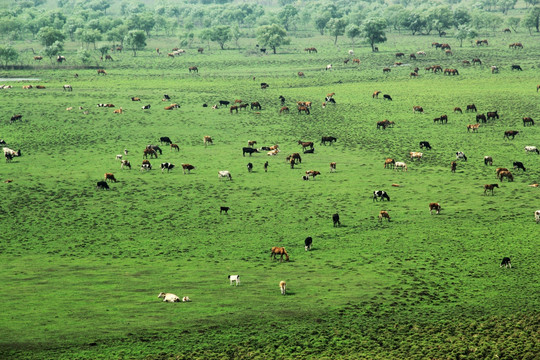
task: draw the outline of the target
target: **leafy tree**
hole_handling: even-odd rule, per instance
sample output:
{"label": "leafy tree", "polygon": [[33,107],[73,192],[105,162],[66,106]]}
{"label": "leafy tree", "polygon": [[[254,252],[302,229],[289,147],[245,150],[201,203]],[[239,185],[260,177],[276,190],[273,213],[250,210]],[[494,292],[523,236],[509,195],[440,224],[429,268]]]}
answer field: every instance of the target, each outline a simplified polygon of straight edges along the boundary
{"label": "leafy tree", "polygon": [[330,16],[326,13],[319,13],[321,14],[316,15],[314,19],[315,25],[317,29],[318,29],[321,35],[324,35],[324,31],[329,20],[330,20]]}
{"label": "leafy tree", "polygon": [[351,41],[354,48],[355,39],[359,37],[361,34],[361,30],[359,26],[352,24],[351,24],[347,26],[345,31],[346,35]]}
{"label": "leafy tree", "polygon": [[276,48],[280,46],[290,44],[290,40],[286,36],[287,34],[284,28],[276,24],[259,27],[257,30],[257,38],[260,44],[267,46],[273,49],[273,53],[276,54]]}
{"label": "leafy tree", "polygon": [[395,30],[399,31],[402,27],[405,21],[410,15],[410,11],[406,9],[401,5],[392,5],[386,8],[384,13],[388,23]]}
{"label": "leafy tree", "polygon": [[239,39],[243,36],[243,32],[240,29],[238,24],[235,24],[231,29],[231,35],[235,42],[236,47],[239,48],[239,44],[238,43]]}
{"label": "leafy tree", "polygon": [[342,18],[333,18],[328,21],[326,27],[328,30],[329,35],[333,36],[334,38],[334,45],[336,45],[338,37],[338,36],[343,35],[344,35],[347,24],[346,20]]}
{"label": "leafy tree", "polygon": [[91,60],[91,54],[87,49],[81,48],[80,48],[77,53],[78,58],[80,59],[83,64],[88,64]]}
{"label": "leafy tree", "polygon": [[99,30],[88,29],[84,29],[80,35],[81,36],[80,40],[87,45],[87,49],[90,43],[94,45],[94,51],[96,48],[96,41],[101,41],[103,36]]}
{"label": "leafy tree", "polygon": [[427,21],[425,17],[421,14],[417,12],[411,12],[406,20],[405,18],[403,25],[410,30],[411,30],[413,36],[417,33],[420,33],[425,29],[427,25]]}
{"label": "leafy tree", "polygon": [[462,47],[463,41],[463,40],[468,39],[466,38],[472,39],[478,36],[478,32],[474,29],[472,29],[464,25],[463,25],[458,28],[458,30],[455,35],[456,39],[460,40],[460,47]]}
{"label": "leafy tree", "polygon": [[103,57],[109,52],[110,48],[109,46],[105,45],[103,47],[102,45],[99,49],[100,52],[102,57]]}
{"label": "leafy tree", "polygon": [[387,21],[383,18],[374,18],[376,19],[371,19],[366,22],[363,26],[362,31],[363,36],[370,45],[371,45],[372,51],[375,51],[375,44],[386,42],[387,39],[385,34],[385,30],[387,26]]}
{"label": "leafy tree", "polygon": [[282,24],[286,31],[288,31],[290,26],[297,20],[298,16],[298,10],[294,6],[289,4],[289,5],[284,6],[278,13],[278,17],[280,20],[281,26]]}
{"label": "leafy tree", "polygon": [[503,14],[507,14],[508,10],[513,9],[515,6],[517,2],[517,0],[498,0],[497,2],[497,6],[499,9]]}
{"label": "leafy tree", "polygon": [[10,46],[5,47],[1,46],[0,47],[0,60],[4,62],[5,66],[7,67],[9,62],[14,62],[18,59],[19,55],[19,54],[15,49]]}
{"label": "leafy tree", "polygon": [[136,56],[136,52],[145,48],[146,46],[146,36],[144,31],[140,30],[130,30],[125,37],[124,42],[125,46],[133,51],[133,56]]}
{"label": "leafy tree", "polygon": [[499,14],[489,14],[489,24],[493,32],[500,30],[504,21],[503,17]]}
{"label": "leafy tree", "polygon": [[75,32],[80,28],[84,28],[84,20],[78,16],[76,16],[68,18],[63,28],[64,33],[67,33],[70,38],[71,42],[75,40]]}
{"label": "leafy tree", "polygon": [[508,17],[506,20],[506,24],[515,32],[517,32],[517,28],[518,28],[521,21],[522,20],[518,17]]}
{"label": "leafy tree", "polygon": [[127,25],[121,25],[114,28],[110,31],[107,34],[107,40],[113,42],[119,42],[123,47],[124,40],[128,33],[129,29],[128,29]]}
{"label": "leafy tree", "polygon": [[457,30],[461,26],[467,25],[471,23],[472,18],[468,9],[462,8],[458,8],[456,9],[455,9],[453,14],[454,26]]}
{"label": "leafy tree", "polygon": [[61,31],[48,26],[49,27],[44,27],[39,31],[38,36],[39,37],[41,42],[44,46],[48,47],[52,45],[56,42],[63,42],[65,38],[64,34]]}
{"label": "leafy tree", "polygon": [[524,20],[524,24],[529,30],[529,32],[531,28],[535,28],[536,32],[540,32],[540,7],[533,7],[527,15]]}
{"label": "leafy tree", "polygon": [[524,1],[527,5],[527,7],[531,6],[535,6],[539,4],[540,2],[540,0],[524,0]]}
{"label": "leafy tree", "polygon": [[103,14],[106,14],[107,9],[110,7],[110,2],[106,0],[94,0],[88,4],[88,7],[93,10],[103,12]]}
{"label": "leafy tree", "polygon": [[224,47],[225,43],[231,39],[231,30],[230,26],[223,25],[219,25],[211,28],[211,31],[210,40],[213,41],[217,42],[220,46],[221,50],[224,50]]}
{"label": "leafy tree", "polygon": [[441,34],[451,27],[454,19],[452,10],[448,6],[444,5],[442,6],[438,6],[429,10],[428,17],[431,27],[436,30],[439,34],[439,36],[443,36]]}
{"label": "leafy tree", "polygon": [[45,55],[50,59],[52,64],[53,59],[57,56],[64,50],[64,46],[62,42],[57,41],[45,48]]}

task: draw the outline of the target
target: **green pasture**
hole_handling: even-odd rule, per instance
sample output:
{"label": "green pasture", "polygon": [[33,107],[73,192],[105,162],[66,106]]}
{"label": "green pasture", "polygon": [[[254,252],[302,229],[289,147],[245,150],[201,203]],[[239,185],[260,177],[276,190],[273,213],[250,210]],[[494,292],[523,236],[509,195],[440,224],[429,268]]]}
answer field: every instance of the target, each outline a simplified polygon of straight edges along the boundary
{"label": "green pasture", "polygon": [[[538,344],[539,315],[538,274],[539,225],[534,222],[534,211],[540,209],[540,189],[528,186],[540,181],[540,156],[523,151],[526,145],[540,146],[539,126],[524,127],[521,119],[527,115],[540,122],[538,84],[540,44],[535,37],[498,34],[487,47],[475,48],[449,39],[454,54],[451,58],[429,46],[437,37],[391,36],[378,53],[355,47],[361,65],[344,64],[349,46],[334,47],[327,38],[298,39],[275,55],[261,55],[247,39],[241,50],[218,51],[215,47],[197,55],[196,47],[174,60],[150,50],[173,42],[151,44],[137,56],[113,53],[114,62],[96,64],[108,72],[104,77],[75,63],[30,65],[26,70],[0,71],[0,77],[40,78],[30,82],[9,82],[14,88],[0,90],[0,137],[24,156],[0,164],[0,279],[0,358],[27,359],[272,359],[536,359],[540,351]],[[467,133],[466,126],[475,122],[475,113],[465,113],[466,105],[474,103],[480,112],[498,111],[500,118],[481,125],[478,133]],[[211,109],[219,100],[260,101],[262,111],[246,110],[231,114],[227,108]],[[284,157],[301,149],[297,141],[315,141],[315,154],[302,154],[302,163],[291,169]],[[141,173],[142,151],[149,144],[161,145],[164,154],[152,160],[153,170]],[[241,157],[248,140],[256,140],[259,147],[278,144],[281,151],[276,157],[262,153]],[[394,68],[394,52],[412,53],[424,49],[428,55]],[[192,298],[190,303],[164,303],[156,296],[162,291]],[[284,246],[290,254],[289,263],[270,260],[271,246]],[[459,69],[460,75],[451,77],[424,71],[433,64]],[[109,171],[119,180],[107,191],[96,191],[96,184]],[[387,157],[408,163],[408,172],[382,168]],[[514,173],[514,182],[496,180],[496,167],[507,167]],[[297,114],[296,101],[313,101],[312,115]],[[115,157],[126,149],[133,168],[123,171]],[[387,190],[391,202],[373,202],[372,191]],[[469,161],[458,160],[457,173],[449,172],[457,151],[464,151]],[[438,201],[443,207],[441,215],[430,215],[427,204]],[[292,112],[280,115],[279,95],[284,95]],[[165,135],[180,147],[179,153],[158,142]],[[334,91],[337,105],[320,106],[326,94]],[[307,170],[318,170],[322,174],[309,182],[301,179]],[[396,122],[394,127],[377,130],[376,122],[386,119]],[[394,101],[371,98],[375,89],[391,95]],[[177,165],[170,173],[162,173],[158,164],[167,161]],[[461,61],[481,57],[483,66],[463,66]],[[241,286],[229,286],[228,274],[240,274]],[[493,195],[484,195],[483,184],[499,183]],[[217,171],[230,170],[233,181],[218,180]],[[322,135],[338,138],[332,146],[319,145]],[[378,211],[387,209],[392,220],[378,223]],[[498,267],[503,256],[512,257],[512,269]],[[505,130],[520,130],[514,140],[502,139]],[[518,41],[525,43],[522,51],[509,50],[507,44]],[[524,162],[527,172],[512,170],[513,160]],[[191,174],[182,174],[182,162],[197,166]],[[433,118],[448,114],[448,125],[434,124]],[[313,251],[303,250],[306,236],[313,236]],[[333,228],[331,216],[338,212],[343,226]],[[279,281],[287,281],[288,295],[279,294]],[[411,161],[410,151],[423,151],[424,158]],[[25,84],[44,85],[46,89],[22,90]],[[433,150],[420,150],[419,141],[429,141]],[[484,166],[483,156],[493,156],[494,166]],[[22,121],[9,124],[12,114],[23,114]],[[420,67],[419,78],[408,77],[414,66]],[[203,146],[204,135],[213,137],[214,145]],[[318,46],[318,54],[304,53],[307,46]],[[219,215],[219,206],[230,206],[229,215]],[[413,105],[423,106],[425,114],[413,114]],[[520,64],[524,72],[511,72],[510,65]],[[115,108],[97,108],[97,103],[113,103]],[[489,65],[498,65],[501,73],[492,75]],[[198,66],[199,74],[188,74],[188,66]],[[329,173],[329,162],[337,162],[337,172]],[[163,110],[172,103],[179,103],[180,109]],[[62,91],[63,84],[72,84],[73,92]],[[382,67],[392,67],[390,74],[383,76]],[[245,168],[249,161],[255,166],[251,174]],[[162,102],[163,94],[171,95],[171,102]],[[461,106],[463,114],[451,112]],[[261,81],[271,86],[261,90]],[[123,114],[112,113],[121,106]]]}

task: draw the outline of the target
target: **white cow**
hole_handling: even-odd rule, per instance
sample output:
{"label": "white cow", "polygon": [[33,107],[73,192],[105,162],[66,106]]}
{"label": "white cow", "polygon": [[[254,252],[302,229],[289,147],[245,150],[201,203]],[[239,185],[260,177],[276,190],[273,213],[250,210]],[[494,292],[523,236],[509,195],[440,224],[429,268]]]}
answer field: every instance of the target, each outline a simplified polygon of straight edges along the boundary
{"label": "white cow", "polygon": [[537,152],[535,153],[540,154],[540,151],[538,150],[536,146],[525,146],[525,148],[524,148],[526,152]]}
{"label": "white cow", "polygon": [[395,162],[394,167],[397,172],[398,167],[399,168],[403,171],[407,171],[407,166],[405,162]]}
{"label": "white cow", "polygon": [[163,301],[166,302],[179,302],[181,301],[179,297],[176,295],[171,293],[167,293],[161,292],[158,296],[158,298],[163,298]]}
{"label": "white cow", "polygon": [[538,211],[535,211],[535,217],[536,223],[539,223],[540,221],[540,210],[536,210]]}
{"label": "white cow", "polygon": [[348,54],[352,56],[354,55],[354,51],[352,49],[348,51]]}
{"label": "white cow", "polygon": [[326,67],[326,70],[331,70],[332,68],[332,64],[328,64]]}
{"label": "white cow", "polygon": [[236,286],[238,286],[240,282],[239,275],[229,275],[228,277],[230,281],[230,285],[234,284],[232,283],[235,282],[236,282]]}
{"label": "white cow", "polygon": [[230,180],[232,180],[232,176],[230,172],[226,170],[222,171],[218,171],[218,179],[227,178]]}

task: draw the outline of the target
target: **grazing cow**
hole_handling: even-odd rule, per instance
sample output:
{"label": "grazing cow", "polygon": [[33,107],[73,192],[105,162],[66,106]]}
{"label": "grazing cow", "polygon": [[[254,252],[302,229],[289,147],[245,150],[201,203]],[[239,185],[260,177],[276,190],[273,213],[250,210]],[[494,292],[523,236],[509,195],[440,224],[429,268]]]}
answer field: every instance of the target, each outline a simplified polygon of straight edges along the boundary
{"label": "grazing cow", "polygon": [[10,119],[10,123],[13,123],[15,121],[20,120],[22,119],[22,115],[20,114],[15,114],[17,115],[13,115]]}
{"label": "grazing cow", "polygon": [[475,104],[469,104],[471,105],[467,105],[466,110],[466,112],[472,111],[477,112],[477,108],[476,108]]}
{"label": "grazing cow", "polygon": [[190,171],[195,169],[195,166],[194,166],[190,164],[182,164],[183,172],[185,174],[186,174],[186,170],[187,170],[189,174],[190,172]]}
{"label": "grazing cow", "polygon": [[526,152],[535,152],[540,155],[540,150],[538,150],[536,146],[525,146],[525,148],[524,148]]}
{"label": "grazing cow", "polygon": [[97,72],[98,76],[100,74],[106,75],[107,74],[105,70],[103,69],[98,69]]}
{"label": "grazing cow", "polygon": [[289,108],[287,106],[283,106],[280,110],[279,112],[280,114],[284,112],[287,113],[289,113]]}
{"label": "grazing cow", "polygon": [[426,148],[427,150],[431,150],[432,148],[429,143],[430,142],[425,141],[421,141],[419,144],[420,148]]}
{"label": "grazing cow", "polygon": [[476,118],[477,123],[484,122],[482,123],[487,123],[487,119],[485,115],[486,114],[478,114],[477,113]]}
{"label": "grazing cow", "polygon": [[149,104],[142,107],[143,110],[150,109],[151,105]]}
{"label": "grazing cow", "polygon": [[147,159],[150,154],[150,158],[154,158],[152,157],[158,158],[156,150],[155,150],[151,148],[145,148],[143,151],[143,158],[145,158]]}
{"label": "grazing cow", "polygon": [[298,106],[298,113],[301,114],[299,113],[303,112],[307,115],[311,114],[310,113],[310,111],[308,107],[306,106]]}
{"label": "grazing cow", "polygon": [[423,51],[417,51],[416,54],[422,56],[426,56],[426,53]]}
{"label": "grazing cow", "polygon": [[121,169],[125,168],[123,167],[128,167],[131,171],[131,166],[130,161],[126,160],[121,160]]}
{"label": "grazing cow", "polygon": [[8,161],[8,156],[10,156],[9,162],[10,160],[11,162],[11,158],[15,157],[19,157],[23,155],[21,155],[21,151],[20,149],[16,151],[6,147],[3,147],[4,156],[6,157],[6,161]]}
{"label": "grazing cow", "polygon": [[213,141],[211,137],[212,136],[204,136],[203,138],[203,142],[205,146],[205,148],[208,144],[212,144],[213,146]]}
{"label": "grazing cow", "polygon": [[385,161],[384,166],[384,168],[393,168],[395,165],[395,160],[391,158],[387,158]]}
{"label": "grazing cow", "polygon": [[390,121],[386,119],[385,120],[377,122],[377,129],[383,128],[381,129],[385,130],[387,126],[388,127],[389,127],[395,123]]}
{"label": "grazing cow", "polygon": [[230,285],[234,285],[233,284],[234,281],[237,287],[240,283],[240,276],[238,275],[228,275],[228,279],[230,280]]}
{"label": "grazing cow", "polygon": [[466,65],[470,65],[470,62],[468,60],[464,60],[463,59],[462,64]]}
{"label": "grazing cow", "polygon": [[390,95],[386,94],[384,94],[383,97],[384,100],[387,100],[392,101],[392,97]]}
{"label": "grazing cow", "polygon": [[338,215],[337,213],[332,215],[333,225],[335,227],[341,226],[339,214]]}
{"label": "grazing cow", "polygon": [[484,159],[484,164],[487,166],[488,165],[492,166],[493,164],[493,160],[491,156],[485,156]]}
{"label": "grazing cow", "polygon": [[454,161],[452,161],[451,164],[451,172],[454,173],[455,173],[457,167],[457,163]]}
{"label": "grazing cow", "polygon": [[360,59],[356,58],[355,57],[352,61],[354,65],[355,62],[356,64],[360,65]]}
{"label": "grazing cow", "polygon": [[331,146],[332,144],[332,143],[337,141],[337,138],[329,136],[323,136],[321,139],[321,144],[326,145],[327,142],[329,142]]}
{"label": "grazing cow", "polygon": [[526,125],[533,126],[535,125],[534,120],[530,117],[523,117],[523,126],[528,126]]}
{"label": "grazing cow", "polygon": [[402,171],[407,171],[407,167],[406,163],[402,162],[395,162],[394,165],[395,170],[397,171],[399,167]]}
{"label": "grazing cow", "polygon": [[142,163],[140,171],[146,170],[147,171],[151,170],[152,168],[151,164],[149,160],[143,160]]}
{"label": "grazing cow", "polygon": [[511,172],[509,171],[500,171],[499,174],[499,179],[501,183],[503,180],[503,178],[507,178],[508,181],[513,181],[513,176]]}
{"label": "grazing cow", "polygon": [[496,168],[496,176],[498,179],[500,172],[505,171],[510,171],[506,168]]}
{"label": "grazing cow", "polygon": [[485,184],[484,187],[484,195],[486,195],[487,191],[491,191],[492,195],[494,195],[494,188],[499,188],[499,185],[497,184]]}
{"label": "grazing cow", "polygon": [[283,256],[287,257],[286,258],[286,261],[289,261],[289,256],[287,252],[284,247],[272,247],[271,250],[271,259],[272,257],[275,261],[277,255],[280,255],[280,262],[284,261],[283,260]]}
{"label": "grazing cow", "polygon": [[114,159],[118,160],[122,160],[122,156],[124,155],[119,154],[115,156],[117,157]]}
{"label": "grazing cow", "polygon": [[198,68],[197,66],[193,66],[188,68],[189,72],[189,73],[194,72],[198,73]]}
{"label": "grazing cow", "polygon": [[228,210],[229,212],[230,207],[221,206],[220,209],[220,214],[224,213],[223,212],[227,215],[228,215]]}
{"label": "grazing cow", "polygon": [[332,68],[332,64],[328,64],[326,67],[326,70],[331,70]]}
{"label": "grazing cow", "polygon": [[464,153],[464,152],[459,151],[457,152],[456,153],[456,160],[463,159],[466,161],[467,161],[467,158],[465,154]]}
{"label": "grazing cow", "polygon": [[300,77],[304,77],[305,76],[303,72],[298,72],[298,76]]}
{"label": "grazing cow", "polygon": [[319,171],[309,170],[307,172],[306,170],[306,175],[312,177],[313,179],[314,180],[316,176],[320,175],[321,173]]}
{"label": "grazing cow", "polygon": [[245,153],[248,153],[250,157],[252,154],[253,153],[258,153],[259,151],[258,149],[247,147],[243,147],[243,155],[245,158]]}
{"label": "grazing cow", "polygon": [[181,300],[178,296],[174,294],[161,292],[158,296],[158,298],[163,298],[163,302],[181,302]]}
{"label": "grazing cow", "polygon": [[496,66],[491,66],[491,72],[492,74],[497,73],[499,73],[499,68]]}
{"label": "grazing cow", "polygon": [[232,115],[233,111],[236,111],[237,114],[238,112],[239,107],[235,105],[231,106],[230,107],[230,112]]}
{"label": "grazing cow", "polygon": [[337,166],[336,162],[331,162],[330,165],[330,171],[331,173],[336,171],[336,164]]}
{"label": "grazing cow", "polygon": [[391,69],[387,67],[383,68],[383,74],[386,73],[392,72],[391,71]]}
{"label": "grazing cow", "polygon": [[410,77],[418,77],[419,76],[418,73],[414,72],[411,72],[410,75]]}
{"label": "grazing cow", "polygon": [[36,89],[46,89],[46,87],[42,85],[38,85],[37,84]]}
{"label": "grazing cow", "polygon": [[251,105],[251,110],[256,109],[261,110],[262,108],[259,102],[255,101],[256,102],[252,102]]}
{"label": "grazing cow", "polygon": [[383,202],[386,198],[386,200],[390,201],[390,198],[386,191],[378,190],[373,192],[373,201],[378,201],[380,198]]}
{"label": "grazing cow", "polygon": [[63,86],[63,91],[72,91],[72,86],[68,84],[64,85]]}
{"label": "grazing cow", "polygon": [[165,137],[167,136],[163,137],[160,137],[160,141],[162,144],[165,143],[170,145],[171,143],[172,145],[172,142],[169,137]]}
{"label": "grazing cow", "polygon": [[522,69],[520,65],[511,65],[511,70],[515,70],[522,71]]}
{"label": "grazing cow", "polygon": [[535,217],[536,223],[539,223],[540,221],[540,210],[536,210],[535,213]]}
{"label": "grazing cow", "polygon": [[423,113],[424,110],[423,109],[421,106],[413,106],[413,111],[414,113],[418,112]]}
{"label": "grazing cow", "polygon": [[379,94],[383,93],[382,92],[377,90],[378,91],[374,91],[373,95],[372,93],[372,98],[378,98]]}
{"label": "grazing cow", "polygon": [[516,135],[520,132],[518,131],[512,130],[508,130],[504,132],[504,136],[503,139],[510,139],[510,136],[513,140],[515,136]]}
{"label": "grazing cow", "polygon": [[269,87],[269,84],[265,83],[261,83],[261,85],[260,83],[261,89],[265,89]]}
{"label": "grazing cow", "polygon": [[34,60],[39,61],[40,61],[44,58],[41,56],[34,56]]}
{"label": "grazing cow", "polygon": [[473,133],[478,131],[480,124],[478,123],[476,124],[471,124],[467,125],[467,132],[470,132],[472,130]]}
{"label": "grazing cow", "polygon": [[104,177],[106,182],[107,181],[109,181],[107,180],[114,181],[116,183],[117,181],[114,175],[115,174],[109,173],[105,173]]}
{"label": "grazing cow", "polygon": [[516,170],[522,169],[525,173],[526,169],[527,168],[525,168],[523,163],[518,161],[514,162],[513,163],[513,169]]}
{"label": "grazing cow", "polygon": [[171,163],[167,162],[163,163],[161,163],[160,168],[161,166],[162,172],[163,174],[163,172],[166,168],[168,172],[173,169],[175,165]]}
{"label": "grazing cow", "polygon": [[487,112],[487,120],[492,119],[499,119],[498,111],[493,111],[495,112]]}
{"label": "grazing cow", "polygon": [[405,56],[405,54],[401,52],[397,53],[395,55],[396,58],[400,58]]}
{"label": "grazing cow", "polygon": [[459,112],[461,115],[462,113],[462,109],[458,107],[455,107],[453,110],[454,113]]}
{"label": "grazing cow", "polygon": [[178,152],[179,150],[179,146],[176,144],[171,143],[170,146],[171,150],[176,149]]}
{"label": "grazing cow", "polygon": [[288,156],[287,155],[286,161],[289,162],[292,160],[293,160],[295,164],[301,163],[302,161],[301,157],[299,153],[294,153]]}
{"label": "grazing cow", "polygon": [[99,190],[106,190],[110,189],[110,188],[106,181],[99,181],[98,180],[96,189]]}
{"label": "grazing cow", "polygon": [[383,218],[386,218],[389,223],[391,219],[390,216],[387,211],[381,210],[378,217],[378,221],[381,222]]}
{"label": "grazing cow", "polygon": [[232,176],[230,172],[226,170],[222,171],[218,171],[218,179],[221,180],[223,178],[228,178],[231,182],[232,180]]}
{"label": "grazing cow", "polygon": [[504,257],[501,262],[500,267],[511,268],[511,259],[508,257]]}
{"label": "grazing cow", "polygon": [[307,237],[304,242],[305,246],[305,251],[311,250],[312,244],[312,237]]}
{"label": "grazing cow", "polygon": [[219,103],[219,105],[223,105],[227,107],[230,103],[229,101],[220,100]]}
{"label": "grazing cow", "polygon": [[66,59],[64,56],[58,55],[57,58],[57,62],[61,63],[67,60]]}
{"label": "grazing cow", "polygon": [[416,159],[421,159],[423,155],[423,153],[419,152],[410,152],[410,156],[411,160]]}
{"label": "grazing cow", "polygon": [[441,209],[441,205],[438,203],[433,202],[429,204],[430,215],[432,215],[432,212],[434,211],[437,213],[435,214],[440,214]]}
{"label": "grazing cow", "polygon": [[282,295],[286,295],[286,282],[284,281],[280,281],[279,285],[280,287],[281,293]]}

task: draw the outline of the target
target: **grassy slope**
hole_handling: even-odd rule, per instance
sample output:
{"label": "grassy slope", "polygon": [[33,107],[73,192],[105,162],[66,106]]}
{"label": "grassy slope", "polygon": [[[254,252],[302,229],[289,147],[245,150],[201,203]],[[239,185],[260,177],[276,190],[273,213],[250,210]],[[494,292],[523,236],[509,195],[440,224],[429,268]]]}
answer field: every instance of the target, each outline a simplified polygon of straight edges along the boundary
{"label": "grassy slope", "polygon": [[[79,79],[72,79],[72,71],[39,71],[0,75],[40,77],[48,90],[27,92],[18,87],[2,93],[4,114],[23,112],[22,124],[0,124],[0,132],[12,147],[22,149],[23,157],[1,167],[0,178],[15,180],[2,186],[0,257],[2,261],[2,351],[24,357],[109,358],[167,357],[180,354],[187,357],[348,357],[386,358],[407,357],[454,357],[453,353],[472,358],[527,356],[537,350],[538,306],[537,226],[531,218],[539,197],[536,189],[525,186],[538,181],[538,157],[522,152],[525,145],[540,145],[537,127],[523,129],[520,118],[526,116],[538,117],[533,61],[539,49],[528,45],[519,55],[506,49],[507,38],[490,40],[490,49],[455,48],[453,60],[428,47],[428,38],[400,38],[387,44],[406,44],[375,55],[359,50],[362,66],[342,66],[343,55],[321,44],[319,54],[308,55],[296,50],[312,44],[293,44],[285,55],[261,57],[215,51],[173,59],[156,59],[150,52],[134,59],[127,54],[116,55],[107,77],[97,77],[94,70],[79,70]],[[181,146],[178,154],[165,149],[160,161],[189,162],[198,167],[193,174],[151,172],[121,171],[113,157],[127,147],[132,164],[139,164],[143,147],[166,135]],[[460,77],[451,78],[422,73],[419,79],[409,79],[410,67],[395,69],[385,78],[380,69],[393,63],[394,51],[428,51],[428,58],[419,60],[420,68],[436,63],[460,69]],[[472,114],[453,115],[451,109],[474,102],[482,112],[498,109],[503,118],[480,128],[479,134],[467,134],[464,127],[475,120]],[[283,158],[298,149],[297,139],[317,141],[322,134],[339,138],[333,147],[316,146],[316,154],[303,156],[303,164],[291,171]],[[503,182],[494,197],[482,195],[482,184],[495,182],[494,167],[508,167],[518,159],[529,168],[512,183]],[[201,104],[238,98],[263,103],[263,111],[230,115],[226,109],[201,108]],[[277,116],[279,94],[287,97],[289,105],[301,99],[316,103],[312,115]],[[265,146],[278,143],[283,151],[274,159],[258,153],[250,159],[240,157],[240,150],[250,138]],[[487,67],[463,68],[459,61],[477,56],[502,66],[502,73],[492,77]],[[192,297],[191,304],[162,304],[155,296],[162,290]],[[281,264],[268,260],[270,246],[286,246],[293,261]],[[93,190],[104,172],[114,172],[119,180],[108,193]],[[429,140],[433,146],[421,162],[407,161],[408,151],[417,151],[419,140]],[[381,169],[386,156],[409,162],[408,174]],[[450,174],[449,163],[457,150],[465,151],[470,161],[459,163],[457,174]],[[163,111],[162,94],[168,93],[183,106],[172,112]],[[369,194],[376,189],[389,190],[391,203],[373,203]],[[321,110],[319,104],[327,92],[336,92],[337,106]],[[109,101],[126,110],[121,116],[94,105]],[[393,222],[379,225],[375,218],[380,209],[389,209]],[[426,205],[435,200],[444,206],[441,216],[430,216]],[[314,181],[304,182],[299,179],[308,168],[324,173]],[[370,95],[376,88],[392,95],[394,101],[373,100]],[[375,130],[375,122],[386,118],[396,122],[394,129]],[[503,255],[512,257],[514,269],[502,271],[497,265]],[[218,182],[216,172],[225,169],[232,171],[234,182]],[[242,287],[230,287],[225,275],[241,273]],[[509,128],[522,131],[514,141],[503,141],[502,133]],[[280,297],[277,284],[282,278],[289,283],[289,296]],[[330,217],[338,210],[345,226],[332,229]],[[432,118],[448,113],[449,125],[433,125]],[[303,238],[314,237],[314,251],[303,251]],[[204,149],[201,136],[213,135],[216,145]],[[81,105],[90,110],[88,116],[64,108]],[[216,210],[221,204],[232,207],[228,216],[219,216]],[[483,155],[493,155],[496,166],[484,167]],[[512,74],[508,65],[518,62],[526,71]],[[187,74],[187,67],[196,64],[201,70],[198,76]],[[426,115],[412,114],[412,105],[423,105]],[[338,162],[338,173],[328,174],[328,162]],[[61,84],[72,83],[73,93],[62,93]],[[248,175],[245,166],[251,160],[256,170]],[[143,98],[143,104],[129,102],[131,95]],[[334,72],[321,71],[327,63],[334,63]],[[266,91],[259,90],[259,82],[271,83]],[[265,160],[270,162],[269,174],[261,169]],[[297,70],[306,72],[305,80],[295,77]],[[145,103],[153,104],[149,112],[139,109]]]}

